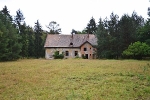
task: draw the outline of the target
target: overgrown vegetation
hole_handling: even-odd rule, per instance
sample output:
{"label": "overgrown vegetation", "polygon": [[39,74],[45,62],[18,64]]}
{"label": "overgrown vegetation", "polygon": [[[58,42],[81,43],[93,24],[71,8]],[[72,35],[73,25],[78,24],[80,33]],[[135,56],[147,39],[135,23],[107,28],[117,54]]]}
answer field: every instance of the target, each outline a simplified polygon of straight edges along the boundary
{"label": "overgrown vegetation", "polygon": [[63,59],[64,58],[64,54],[62,53],[63,54],[59,54],[59,51],[55,51],[54,56],[53,54],[55,60],[56,59]]}
{"label": "overgrown vegetation", "polygon": [[129,45],[128,50],[127,48],[124,52],[123,50],[123,55],[128,58],[141,59],[143,58],[141,57],[146,57],[150,56],[150,46],[145,43],[142,43],[138,41],[139,42],[132,43],[134,44]]}
{"label": "overgrown vegetation", "polygon": [[33,59],[29,59],[27,60],[20,60],[12,62],[0,62],[0,100],[22,100],[20,99],[41,100],[70,100],[150,100],[150,61],[126,60],[97,60],[75,59],[60,60],[60,59],[55,60]]}

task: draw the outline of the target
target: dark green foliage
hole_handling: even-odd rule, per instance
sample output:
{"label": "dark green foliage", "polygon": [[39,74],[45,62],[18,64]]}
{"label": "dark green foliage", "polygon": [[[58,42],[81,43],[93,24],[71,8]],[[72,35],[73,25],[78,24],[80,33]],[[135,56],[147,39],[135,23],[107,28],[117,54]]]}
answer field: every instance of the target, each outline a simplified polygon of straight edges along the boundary
{"label": "dark green foliage", "polygon": [[79,33],[75,30],[73,28],[71,34],[77,34]]}
{"label": "dark green foliage", "polygon": [[9,13],[9,12],[6,5],[0,12],[0,61],[15,60],[21,57],[26,58],[30,57],[34,57],[38,58],[40,57],[44,57],[44,44],[46,36],[46,32],[43,32],[41,28],[41,27],[37,21],[34,31],[32,27],[26,25],[23,14],[20,9],[16,12],[16,15],[14,19],[12,17]]}
{"label": "dark green foliage", "polygon": [[123,56],[127,57],[128,58],[141,59],[142,59],[142,57],[150,56],[150,46],[145,43],[142,43],[138,41],[139,42],[132,43],[134,44],[129,45],[128,50],[127,48],[124,52],[123,50]]}
{"label": "dark green foliage", "polygon": [[121,35],[121,41],[122,45],[121,46],[123,52],[131,43],[132,43],[136,42],[138,39],[137,32],[138,28],[139,28],[143,25],[144,21],[142,17],[137,15],[134,11],[131,17],[128,15],[127,14],[123,15],[121,19],[120,20],[119,25],[120,29],[119,31]]}
{"label": "dark green foliage", "polygon": [[92,17],[87,25],[86,29],[86,33],[90,34],[94,34],[96,32],[97,28],[96,23],[94,18]]}
{"label": "dark green foliage", "polygon": [[105,28],[104,23],[100,17],[98,28],[96,34],[96,35],[98,39],[97,43],[98,42],[97,50],[97,54],[98,58],[107,58],[107,53],[106,53],[108,49],[108,46],[105,44],[108,44],[107,37],[108,39],[108,34],[106,29]]}
{"label": "dark green foliage", "polygon": [[62,53],[63,54],[59,54],[59,51],[55,51],[54,56],[53,54],[55,60],[56,59],[63,59],[64,58],[64,54]]}
{"label": "dark green foliage", "polygon": [[22,43],[22,49],[20,50],[22,50],[20,54],[20,56],[24,57],[28,57],[29,55],[28,50],[29,42],[28,37],[28,33],[26,24],[24,20],[25,19],[23,15],[23,14],[20,9],[17,11],[16,12],[15,21],[18,31],[18,33],[21,37],[22,38],[18,41]]}
{"label": "dark green foliage", "polygon": [[133,16],[130,16],[126,14],[123,15],[119,21],[119,16],[112,13],[111,12],[110,19],[109,21],[107,18],[103,21],[100,19],[98,27],[96,34],[96,35],[98,39],[97,54],[98,58],[110,58],[117,59],[122,57],[122,52],[126,49],[127,49],[130,44],[136,42],[138,39],[138,32],[137,30],[143,25],[144,21],[142,17],[137,15],[134,11],[132,15]]}
{"label": "dark green foliage", "polygon": [[8,12],[9,11],[5,11],[5,14],[3,10],[8,7],[5,6],[5,7],[1,12],[0,10],[0,61],[4,61],[15,60],[19,58],[20,57],[19,54],[21,50],[21,45],[22,47],[21,43],[18,42],[18,41],[20,38],[18,34],[17,35],[17,30],[12,23],[12,21],[11,17]]}
{"label": "dark green foliage", "polygon": [[52,21],[51,21],[47,27],[49,30],[49,34],[60,34],[61,32],[61,28],[59,28],[59,24],[56,23],[58,22]]}
{"label": "dark green foliage", "polygon": [[35,53],[35,57],[38,58],[43,56],[43,48],[44,48],[42,44],[42,31],[43,31],[41,26],[39,22],[38,23],[38,19],[37,22],[36,22],[34,27],[35,37],[34,43]]}
{"label": "dark green foliage", "polygon": [[35,36],[34,32],[32,28],[28,26],[27,28],[28,40],[28,57],[34,57],[35,56],[35,52],[33,51],[35,51],[34,44]]}
{"label": "dark green foliage", "polygon": [[83,53],[82,55],[82,58],[85,59],[86,59],[86,57]]}
{"label": "dark green foliage", "polygon": [[138,39],[142,42],[144,42],[150,46],[150,19],[148,19],[146,23],[145,23],[143,27],[141,27],[138,31]]}
{"label": "dark green foliage", "polygon": [[8,19],[12,22],[13,21],[12,16],[8,13],[10,13],[7,8],[7,6],[4,6],[3,10],[1,11],[3,15],[4,14],[7,18]]}

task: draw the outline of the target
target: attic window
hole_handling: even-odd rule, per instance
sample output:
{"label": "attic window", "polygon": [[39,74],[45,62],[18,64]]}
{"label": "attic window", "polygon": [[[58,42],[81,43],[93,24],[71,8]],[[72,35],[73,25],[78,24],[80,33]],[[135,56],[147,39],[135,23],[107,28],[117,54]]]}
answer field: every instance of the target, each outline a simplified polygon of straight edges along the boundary
{"label": "attic window", "polygon": [[72,41],[70,44],[71,45],[73,45]]}

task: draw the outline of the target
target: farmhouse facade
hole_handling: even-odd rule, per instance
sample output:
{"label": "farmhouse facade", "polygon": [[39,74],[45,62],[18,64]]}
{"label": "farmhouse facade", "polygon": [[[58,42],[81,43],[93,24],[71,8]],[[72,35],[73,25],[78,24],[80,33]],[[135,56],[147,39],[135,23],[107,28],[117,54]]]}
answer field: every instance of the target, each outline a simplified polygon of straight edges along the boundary
{"label": "farmhouse facade", "polygon": [[44,47],[45,47],[45,58],[48,59],[53,59],[53,56],[56,51],[60,52],[58,53],[60,54],[64,54],[64,58],[68,58],[83,57],[83,56],[87,59],[92,59],[96,58],[96,50],[95,46],[97,45],[97,39],[95,35],[91,34],[80,34],[64,35],[52,34],[48,34],[46,39]]}

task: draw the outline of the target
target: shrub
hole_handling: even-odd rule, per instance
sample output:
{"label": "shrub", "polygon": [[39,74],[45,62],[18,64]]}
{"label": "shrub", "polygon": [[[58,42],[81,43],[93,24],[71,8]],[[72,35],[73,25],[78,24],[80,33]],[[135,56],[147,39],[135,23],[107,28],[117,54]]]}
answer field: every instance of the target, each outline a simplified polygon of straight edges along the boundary
{"label": "shrub", "polygon": [[142,59],[142,57],[150,56],[150,46],[145,43],[142,43],[138,41],[134,43],[129,45],[128,47],[129,48],[124,51],[123,52],[122,54],[124,57],[138,59]]}
{"label": "shrub", "polygon": [[85,59],[86,59],[86,57],[83,53],[82,55],[82,58]]}
{"label": "shrub", "polygon": [[53,54],[55,60],[56,59],[63,59],[64,58],[64,54],[62,53],[63,54],[59,54],[59,51],[55,51],[54,56]]}

